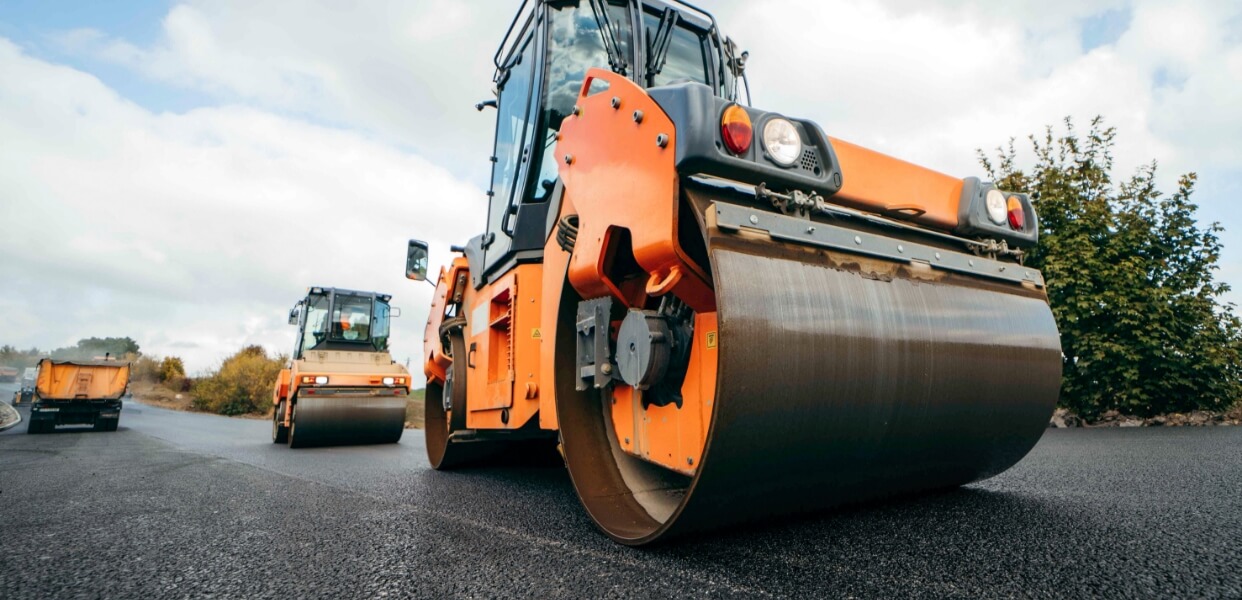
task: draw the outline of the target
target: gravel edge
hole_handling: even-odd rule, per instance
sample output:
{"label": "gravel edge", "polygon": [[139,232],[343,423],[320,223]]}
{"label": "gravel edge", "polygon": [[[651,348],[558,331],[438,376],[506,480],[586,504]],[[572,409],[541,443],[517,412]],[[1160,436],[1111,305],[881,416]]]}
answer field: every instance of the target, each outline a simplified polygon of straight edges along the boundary
{"label": "gravel edge", "polygon": [[23,421],[20,413],[16,408],[5,402],[0,402],[0,431],[4,431],[12,428],[18,425]]}

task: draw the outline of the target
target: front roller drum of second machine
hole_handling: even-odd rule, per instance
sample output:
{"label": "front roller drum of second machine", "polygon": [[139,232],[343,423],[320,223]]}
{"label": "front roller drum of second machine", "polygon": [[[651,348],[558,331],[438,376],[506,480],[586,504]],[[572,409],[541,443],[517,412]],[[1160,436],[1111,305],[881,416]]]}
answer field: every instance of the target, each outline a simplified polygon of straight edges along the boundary
{"label": "front roller drum of second machine", "polygon": [[[724,525],[920,491],[957,486],[995,475],[1019,461],[1040,438],[1057,398],[1061,358],[1057,330],[1042,288],[944,271],[782,241],[749,227],[717,227],[711,194],[691,191],[704,216],[717,308],[715,389],[700,459],[692,474],[679,474],[636,457],[621,448],[611,393],[593,390],[577,393],[558,383],[558,410],[568,466],[582,501],[600,528],[620,543],[639,545],[683,533],[720,528]],[[695,331],[695,344],[703,343],[709,332]],[[764,213],[767,220],[788,218]]]}
{"label": "front roller drum of second machine", "polygon": [[365,393],[348,393],[302,397],[295,403],[292,426],[289,433],[289,446],[294,447],[395,443],[399,441],[404,430],[406,407],[405,396],[375,395]]}

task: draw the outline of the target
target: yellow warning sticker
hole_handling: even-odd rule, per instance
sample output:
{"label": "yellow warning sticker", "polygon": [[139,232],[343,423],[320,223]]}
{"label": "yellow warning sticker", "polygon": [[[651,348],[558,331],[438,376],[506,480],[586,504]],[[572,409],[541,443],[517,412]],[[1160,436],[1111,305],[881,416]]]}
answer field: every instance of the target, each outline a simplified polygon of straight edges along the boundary
{"label": "yellow warning sticker", "polygon": [[540,328],[533,328],[531,337],[535,339],[541,339],[541,333]]}
{"label": "yellow warning sticker", "polygon": [[706,333],[706,347],[710,349],[711,348],[717,348],[717,331],[710,331]]}

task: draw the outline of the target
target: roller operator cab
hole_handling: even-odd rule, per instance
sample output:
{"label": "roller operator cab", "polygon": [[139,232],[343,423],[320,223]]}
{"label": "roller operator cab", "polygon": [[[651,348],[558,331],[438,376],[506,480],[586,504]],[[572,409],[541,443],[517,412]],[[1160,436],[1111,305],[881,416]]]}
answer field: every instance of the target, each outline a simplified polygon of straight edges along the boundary
{"label": "roller operator cab", "polygon": [[[559,441],[574,487],[596,525],[617,542],[636,545],[759,518],[968,483],[1001,472],[1017,462],[1037,441],[1056,402],[1061,369],[1059,341],[1040,273],[1023,265],[1024,252],[1037,242],[1038,221],[1029,197],[971,177],[956,178],[832,137],[813,121],[746,105],[745,53],[721,35],[712,16],[682,2],[545,1],[524,3],[495,55],[495,97],[477,108],[495,107],[496,122],[487,226],[439,274],[424,338],[427,451],[439,470],[480,460],[525,439]],[[410,241],[407,277],[426,278],[427,244]]]}
{"label": "roller operator cab", "polygon": [[274,408],[272,436],[273,443],[287,443],[291,447],[371,443],[396,443],[402,435],[410,383],[409,371],[392,360],[387,348],[393,315],[389,295],[313,286],[289,313],[289,324],[299,327],[290,366],[280,372],[273,395]]}

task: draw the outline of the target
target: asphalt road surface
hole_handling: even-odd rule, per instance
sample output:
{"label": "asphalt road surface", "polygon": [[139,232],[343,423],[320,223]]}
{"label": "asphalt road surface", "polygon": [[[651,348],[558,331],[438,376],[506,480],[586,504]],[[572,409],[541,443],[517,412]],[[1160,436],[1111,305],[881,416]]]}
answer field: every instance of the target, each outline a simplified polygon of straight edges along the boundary
{"label": "asphalt road surface", "polygon": [[596,531],[579,505],[565,471],[555,461],[439,474],[426,466],[421,431],[408,430],[399,445],[292,450],[270,443],[268,422],[174,412],[130,402],[126,404],[118,433],[76,432],[29,436],[23,424],[0,435],[0,596],[8,599],[92,597],[140,598],[605,597],[743,596],[748,597],[1242,597],[1242,428],[1051,430],[1021,464],[999,477],[958,490],[730,531],[651,549],[621,548]]}

